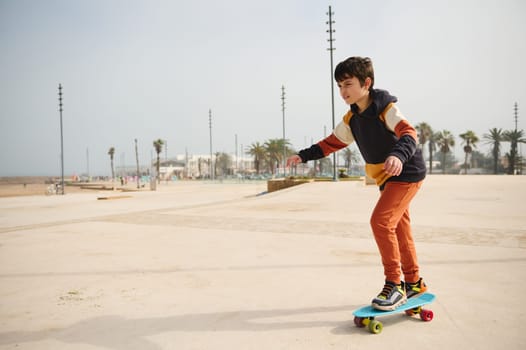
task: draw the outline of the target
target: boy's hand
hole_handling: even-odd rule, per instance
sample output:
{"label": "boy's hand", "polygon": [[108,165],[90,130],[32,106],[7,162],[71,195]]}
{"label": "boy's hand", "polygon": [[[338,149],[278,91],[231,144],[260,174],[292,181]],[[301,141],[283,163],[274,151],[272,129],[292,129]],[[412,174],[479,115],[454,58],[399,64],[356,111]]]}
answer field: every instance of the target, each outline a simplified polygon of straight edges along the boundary
{"label": "boy's hand", "polygon": [[298,155],[293,155],[287,159],[286,165],[287,167],[294,166],[302,162],[302,160],[300,156]]}
{"label": "boy's hand", "polygon": [[396,176],[400,175],[401,171],[402,171],[403,165],[400,159],[394,156],[389,156],[384,163],[384,169],[389,175]]}

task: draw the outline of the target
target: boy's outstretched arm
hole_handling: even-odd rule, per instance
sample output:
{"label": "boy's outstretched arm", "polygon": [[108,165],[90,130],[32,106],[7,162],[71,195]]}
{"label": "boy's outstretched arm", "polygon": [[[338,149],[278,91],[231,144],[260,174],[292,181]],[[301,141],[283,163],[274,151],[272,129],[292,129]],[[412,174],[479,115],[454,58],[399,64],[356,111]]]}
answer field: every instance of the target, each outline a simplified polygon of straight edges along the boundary
{"label": "boy's outstretched arm", "polygon": [[308,148],[303,149],[296,155],[287,159],[287,166],[291,165],[295,165],[301,162],[305,163],[310,160],[315,160],[323,158],[336,151],[346,147],[354,141],[352,134],[348,125],[342,120],[336,127],[330,135],[317,143]]}

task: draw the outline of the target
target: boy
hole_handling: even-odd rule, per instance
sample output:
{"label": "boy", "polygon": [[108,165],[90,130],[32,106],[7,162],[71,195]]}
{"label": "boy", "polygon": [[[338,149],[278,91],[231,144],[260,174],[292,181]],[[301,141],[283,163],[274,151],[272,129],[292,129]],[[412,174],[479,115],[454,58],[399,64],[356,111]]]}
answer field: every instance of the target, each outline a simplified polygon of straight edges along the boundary
{"label": "boy", "polygon": [[[395,103],[398,99],[384,90],[374,89],[374,71],[370,58],[351,57],[336,66],[335,76],[341,95],[345,102],[350,105],[350,110],[336,127],[331,135],[288,159],[287,166],[322,158],[346,146],[355,141],[366,163],[365,169],[368,176],[375,180],[380,189],[380,197],[372,214],[370,222],[381,257],[385,276],[385,284],[382,291],[372,301],[372,307],[381,310],[393,310],[406,302],[409,298],[424,292],[428,289],[419,274],[419,268],[410,226],[409,205],[425,178],[426,168],[421,152],[417,147],[417,133],[401,113]],[[400,279],[403,271],[405,283]]]}

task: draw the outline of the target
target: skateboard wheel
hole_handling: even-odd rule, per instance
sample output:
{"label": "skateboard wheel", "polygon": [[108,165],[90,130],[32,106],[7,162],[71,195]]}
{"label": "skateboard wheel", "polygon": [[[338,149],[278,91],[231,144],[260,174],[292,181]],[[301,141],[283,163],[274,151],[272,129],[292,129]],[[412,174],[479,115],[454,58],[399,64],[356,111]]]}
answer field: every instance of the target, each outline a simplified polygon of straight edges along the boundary
{"label": "skateboard wheel", "polygon": [[375,320],[371,320],[368,327],[371,333],[376,334],[378,334],[382,332],[383,326],[381,322]]}
{"label": "skateboard wheel", "polygon": [[354,323],[357,327],[361,328],[365,327],[365,325],[363,321],[364,321],[364,318],[358,317],[354,317]]}
{"label": "skateboard wheel", "polygon": [[432,320],[434,315],[433,312],[434,311],[423,309],[420,314],[420,316],[422,320],[427,322]]}

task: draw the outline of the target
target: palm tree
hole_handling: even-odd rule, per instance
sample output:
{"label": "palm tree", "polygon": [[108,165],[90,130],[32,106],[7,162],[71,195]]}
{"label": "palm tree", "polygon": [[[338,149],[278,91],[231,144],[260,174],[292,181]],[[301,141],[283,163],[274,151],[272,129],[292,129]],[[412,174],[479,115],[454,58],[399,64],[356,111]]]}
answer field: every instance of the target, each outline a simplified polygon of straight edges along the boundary
{"label": "palm tree", "polygon": [[160,168],[160,153],[162,152],[163,144],[164,146],[164,142],[162,139],[158,139],[152,142],[155,149],[157,155],[156,168],[156,174],[158,183],[160,183],[160,176],[159,172]]}
{"label": "palm tree", "polygon": [[216,169],[215,173],[217,174],[221,174],[223,176],[228,175],[229,171],[230,168],[231,170],[232,164],[232,159],[230,155],[226,153],[222,152],[217,152],[216,155],[216,160],[215,165]]}
{"label": "palm tree", "polygon": [[108,152],[109,157],[110,156],[111,168],[112,176],[112,180],[114,177],[114,160],[115,148],[111,146]]}
{"label": "palm tree", "polygon": [[453,134],[449,131],[448,130],[444,130],[439,132],[436,134],[436,143],[442,153],[443,162],[442,160],[443,173],[445,174],[446,170],[446,155],[451,151],[451,147],[455,145],[455,142]]}
{"label": "palm tree", "polygon": [[359,161],[359,157],[357,152],[354,150],[352,150],[348,147],[343,150],[343,155],[345,163],[345,167],[347,168],[347,173],[350,174],[351,170],[352,164]]}
{"label": "palm tree", "polygon": [[465,156],[465,160],[464,164],[465,174],[467,174],[468,164],[468,157],[472,152],[474,147],[475,148],[476,148],[476,144],[479,140],[475,133],[473,131],[469,130],[464,133],[459,135],[459,137],[463,140]]}
{"label": "palm tree", "polygon": [[320,159],[318,161],[320,173],[319,175],[321,176],[328,175],[332,177],[332,173],[333,167],[332,157],[328,156]]}
{"label": "palm tree", "polygon": [[[279,167],[279,165],[285,156],[293,152],[287,147],[291,144],[287,140],[281,139],[271,139],[264,143],[264,146],[266,149],[267,154],[271,169],[271,173],[274,174],[274,170]],[[286,153],[284,156],[283,152],[284,148]],[[274,165],[275,162],[275,167]]]}
{"label": "palm tree", "polygon": [[436,140],[438,136],[438,133],[434,133],[431,129],[431,133],[428,140],[429,161],[429,172],[432,173],[433,167],[433,156],[434,152],[436,149]]}
{"label": "palm tree", "polygon": [[484,134],[483,136],[485,143],[491,145],[491,153],[493,157],[494,167],[494,174],[498,174],[498,164],[500,156],[501,148],[501,142],[504,141],[504,136],[502,130],[503,129],[491,128],[488,134]]}
{"label": "palm tree", "polygon": [[419,146],[423,151],[425,143],[428,141],[432,134],[432,129],[427,123],[423,122],[415,126],[416,131],[417,129],[418,135]]}
{"label": "palm tree", "polygon": [[[519,160],[517,148],[518,148],[518,143],[526,143],[524,136],[523,130],[513,130],[511,131],[506,131],[503,133],[504,141],[511,143],[510,152],[507,154],[509,166],[508,169],[508,174],[515,174],[515,171],[520,159]],[[521,171],[523,169],[517,169]]]}
{"label": "palm tree", "polygon": [[434,133],[431,127],[427,123],[423,122],[415,126],[418,133],[419,142],[419,146],[424,152],[424,145],[428,142],[429,158],[429,164],[430,174],[432,171],[433,151],[435,150]]}
{"label": "palm tree", "polygon": [[114,172],[114,160],[115,148],[111,146],[108,152],[109,157],[110,155],[111,168],[112,178],[112,182],[114,185],[114,177],[115,179]]}
{"label": "palm tree", "polygon": [[266,157],[267,156],[265,147],[258,142],[256,142],[251,144],[247,150],[247,153],[254,157],[254,164],[256,171],[257,174],[261,173],[260,172],[260,168]]}

